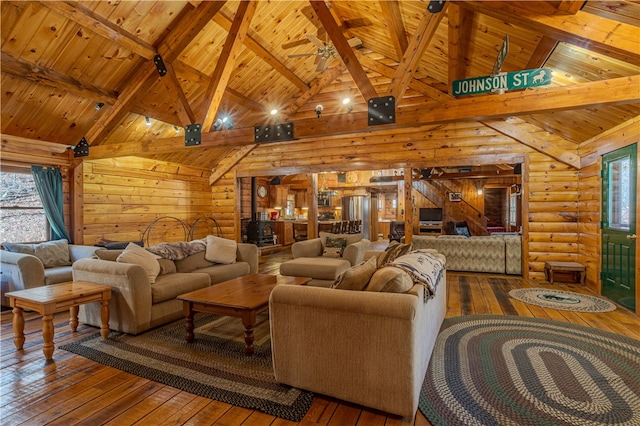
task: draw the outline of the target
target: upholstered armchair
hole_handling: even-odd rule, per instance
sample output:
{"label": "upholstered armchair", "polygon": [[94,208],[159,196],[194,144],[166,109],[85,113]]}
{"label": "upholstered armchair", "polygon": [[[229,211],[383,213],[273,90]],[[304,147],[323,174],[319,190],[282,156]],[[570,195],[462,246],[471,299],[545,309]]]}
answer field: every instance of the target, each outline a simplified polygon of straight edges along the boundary
{"label": "upholstered armchair", "polygon": [[405,235],[405,223],[402,221],[392,221],[390,224],[390,232],[388,236],[390,242],[395,241],[400,242]]}
{"label": "upholstered armchair", "polygon": [[[288,276],[299,276],[312,278],[310,285],[329,287],[341,272],[363,261],[365,254],[369,249],[371,242],[363,238],[363,234],[335,234],[320,232],[319,238],[296,242],[292,246],[293,260],[281,263],[280,274]],[[345,239],[345,247],[338,255],[331,245],[330,241]]]}

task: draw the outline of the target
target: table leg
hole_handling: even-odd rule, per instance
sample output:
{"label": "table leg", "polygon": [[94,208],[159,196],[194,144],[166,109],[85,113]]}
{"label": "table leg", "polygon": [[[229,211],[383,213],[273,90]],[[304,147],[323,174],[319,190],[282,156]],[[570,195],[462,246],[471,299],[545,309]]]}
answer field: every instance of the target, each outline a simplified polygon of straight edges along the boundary
{"label": "table leg", "polygon": [[103,339],[107,339],[110,331],[109,326],[109,315],[110,317],[109,308],[109,300],[101,300],[101,335]]}
{"label": "table leg", "polygon": [[77,331],[78,321],[78,315],[79,307],[77,306],[72,306],[70,309],[70,318],[69,325],[72,331],[75,332]]}
{"label": "table leg", "polygon": [[24,323],[23,308],[14,307],[12,313],[13,311],[13,320],[14,340],[14,344],[17,350],[22,350],[25,340],[24,329],[25,321]]}
{"label": "table leg", "polygon": [[243,314],[242,319],[243,324],[245,328],[245,353],[248,355],[252,355],[254,352],[254,328],[256,320],[256,313],[252,311]]}
{"label": "table leg", "polygon": [[194,332],[194,312],[192,306],[190,302],[184,301],[183,310],[185,315],[186,323],[186,341],[189,343],[193,342],[195,337]]}
{"label": "table leg", "polygon": [[54,335],[53,315],[43,315],[42,322],[43,347],[43,351],[46,360],[51,360],[53,355],[54,349],[53,339]]}

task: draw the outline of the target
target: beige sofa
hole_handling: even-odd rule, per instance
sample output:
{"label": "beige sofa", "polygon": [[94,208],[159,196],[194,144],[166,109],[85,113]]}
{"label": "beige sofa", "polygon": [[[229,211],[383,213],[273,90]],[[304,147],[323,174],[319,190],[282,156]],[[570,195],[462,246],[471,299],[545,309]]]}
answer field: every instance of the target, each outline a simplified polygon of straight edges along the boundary
{"label": "beige sofa", "polygon": [[[183,317],[183,302],[175,298],[179,295],[237,277],[257,272],[259,255],[257,246],[251,244],[237,243],[236,262],[228,264],[216,264],[205,259],[205,252],[194,253],[181,260],[160,259],[160,274],[155,278],[155,282],[151,284],[147,272],[138,264],[116,262],[116,258],[121,254],[122,250],[101,250],[95,252],[98,258],[78,260],[73,266],[73,278],[113,286],[109,323],[110,329],[132,334],[136,334]],[[94,303],[81,306],[79,314],[80,322],[99,327],[101,323],[99,304]]]}
{"label": "beige sofa", "polygon": [[65,282],[72,280],[72,263],[80,259],[92,257],[98,248],[93,246],[68,244],[66,239],[36,244],[28,244],[4,243],[5,250],[0,251],[0,266],[2,287],[2,306],[9,306],[8,301],[3,294],[7,292],[20,290]]}
{"label": "beige sofa", "polygon": [[522,258],[521,235],[513,235],[473,236],[469,237],[454,235],[428,236],[412,235],[413,249],[433,249],[444,255],[447,260],[447,270],[456,271],[481,272],[522,275]]}
{"label": "beige sofa", "polygon": [[[362,233],[354,234],[336,234],[321,232],[319,238],[296,242],[291,247],[293,259],[282,263],[280,267],[280,274],[287,276],[301,276],[313,278],[308,285],[329,287],[341,273],[352,266],[359,264],[363,259],[370,247],[371,243],[368,239],[364,239]],[[346,238],[347,244],[340,258],[323,257],[327,237],[332,238]]]}
{"label": "beige sofa", "polygon": [[412,285],[409,280],[409,291],[405,293],[342,290],[330,288],[303,286],[278,286],[272,292],[270,300],[270,317],[272,353],[275,377],[278,382],[402,416],[413,417],[417,409],[420,392],[438,332],[446,312],[446,272],[442,271],[434,297],[424,301],[425,287],[421,284]]}

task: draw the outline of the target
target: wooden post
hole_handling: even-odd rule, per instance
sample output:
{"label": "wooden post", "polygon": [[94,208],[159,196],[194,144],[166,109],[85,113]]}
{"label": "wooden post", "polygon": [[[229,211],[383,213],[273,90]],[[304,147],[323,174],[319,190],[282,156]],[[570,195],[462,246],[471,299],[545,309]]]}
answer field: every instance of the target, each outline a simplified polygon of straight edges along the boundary
{"label": "wooden post", "polygon": [[307,231],[308,239],[312,239],[318,237],[318,173],[312,173],[307,175],[307,204],[308,208],[307,213],[307,222],[308,226]]}
{"label": "wooden post", "polygon": [[404,215],[405,227],[405,243],[409,244],[412,242],[413,228],[413,208],[412,193],[413,183],[412,172],[412,168],[408,167],[404,167],[404,207],[405,211]]}

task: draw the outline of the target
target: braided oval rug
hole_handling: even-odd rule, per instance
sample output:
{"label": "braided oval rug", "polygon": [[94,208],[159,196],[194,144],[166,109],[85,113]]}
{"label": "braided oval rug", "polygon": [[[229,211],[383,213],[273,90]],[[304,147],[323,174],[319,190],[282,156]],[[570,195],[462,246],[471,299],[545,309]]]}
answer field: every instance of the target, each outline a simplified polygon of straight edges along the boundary
{"label": "braided oval rug", "polygon": [[446,319],[437,340],[421,393],[419,408],[433,425],[629,425],[640,425],[640,341],[601,330],[551,320],[512,316],[473,315]]}

